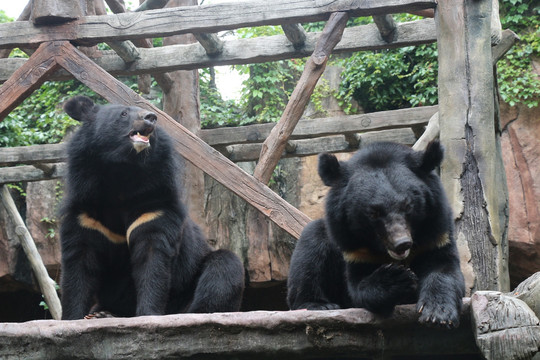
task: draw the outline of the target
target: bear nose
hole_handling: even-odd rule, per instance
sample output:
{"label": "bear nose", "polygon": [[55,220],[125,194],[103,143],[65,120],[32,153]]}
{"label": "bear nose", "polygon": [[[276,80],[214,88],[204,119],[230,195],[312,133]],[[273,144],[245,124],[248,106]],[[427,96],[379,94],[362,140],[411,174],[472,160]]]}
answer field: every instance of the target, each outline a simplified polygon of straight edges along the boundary
{"label": "bear nose", "polygon": [[410,238],[406,237],[395,240],[395,246],[394,251],[399,254],[403,253],[408,250],[412,247],[412,242]]}
{"label": "bear nose", "polygon": [[144,121],[149,123],[153,125],[154,124],[157,122],[157,115],[154,113],[150,112],[150,113],[145,114],[143,118]]}

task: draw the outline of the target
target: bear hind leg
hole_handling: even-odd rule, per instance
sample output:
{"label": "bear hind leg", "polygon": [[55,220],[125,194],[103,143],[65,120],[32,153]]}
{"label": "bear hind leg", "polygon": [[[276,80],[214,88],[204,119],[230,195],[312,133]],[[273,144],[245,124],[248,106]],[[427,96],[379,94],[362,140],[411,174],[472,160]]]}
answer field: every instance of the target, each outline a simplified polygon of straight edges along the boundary
{"label": "bear hind leg", "polygon": [[240,310],[245,283],[244,272],[243,266],[239,259],[230,251],[221,249],[211,252],[206,256],[202,265],[200,274],[196,284],[193,299],[187,311],[187,312],[192,313],[235,312]]}

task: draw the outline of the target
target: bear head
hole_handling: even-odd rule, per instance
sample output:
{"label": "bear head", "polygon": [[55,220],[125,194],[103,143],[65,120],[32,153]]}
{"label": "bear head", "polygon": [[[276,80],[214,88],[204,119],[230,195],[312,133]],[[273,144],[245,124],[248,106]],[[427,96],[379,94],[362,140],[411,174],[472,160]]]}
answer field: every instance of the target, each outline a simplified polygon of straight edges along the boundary
{"label": "bear head", "polygon": [[430,222],[437,222],[446,204],[440,181],[434,170],[442,162],[443,150],[439,142],[435,141],[430,144],[424,152],[417,152],[404,145],[386,142],[373,143],[360,150],[348,161],[339,162],[334,155],[324,153],[319,156],[319,174],[325,185],[331,187],[326,200],[326,215],[325,219],[330,238],[345,252],[352,252],[366,248],[371,254],[388,255],[395,260],[404,260],[408,256],[422,229],[431,226]]}
{"label": "bear head", "polygon": [[127,106],[115,104],[103,105],[95,104],[90,98],[83,96],[76,96],[67,101],[64,106],[65,112],[74,119],[82,122],[82,129],[78,133],[77,142],[88,148],[98,149],[112,159],[116,157],[123,160],[149,149],[154,145],[156,134],[156,127],[157,117],[155,113],[146,110],[135,106]]}

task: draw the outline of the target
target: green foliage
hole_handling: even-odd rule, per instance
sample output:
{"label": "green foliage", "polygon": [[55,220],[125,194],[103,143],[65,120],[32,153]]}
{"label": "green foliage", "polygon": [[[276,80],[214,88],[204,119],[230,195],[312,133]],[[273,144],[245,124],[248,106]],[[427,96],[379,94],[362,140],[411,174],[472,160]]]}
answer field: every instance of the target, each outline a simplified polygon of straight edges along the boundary
{"label": "green foliage", "polygon": [[209,68],[199,69],[200,108],[201,128],[210,128],[224,126],[235,126],[241,124],[240,110],[233,100],[224,100],[214,84],[211,72]]}
{"label": "green foliage", "polygon": [[358,52],[347,58],[335,61],[344,68],[342,75],[342,82],[337,97],[344,111],[348,113],[354,112],[353,100],[357,101],[363,108],[367,112],[396,109],[420,105],[431,105],[437,103],[437,68],[436,64],[437,54],[435,45],[422,45],[415,47],[410,47],[372,52]]}
{"label": "green foliage", "polygon": [[62,107],[63,102],[68,98],[75,95],[87,95],[97,99],[95,94],[74,80],[63,82],[46,82],[21,104],[10,113],[4,121],[0,122],[0,146],[4,147],[23,146],[36,144],[59,143],[63,138],[67,130],[78,123],[63,112]]}
{"label": "green foliage", "polygon": [[498,62],[498,76],[500,93],[503,100],[511,106],[514,106],[520,103],[530,107],[538,107],[540,100],[540,77],[534,73],[532,66],[532,59],[540,57],[540,6],[536,0],[506,0],[501,3],[501,21],[504,28],[509,28],[518,34],[521,40],[510,50],[502,60]]}
{"label": "green foliage", "polygon": [[[336,63],[344,68],[342,75],[342,81],[337,97],[340,105],[346,113],[353,113],[359,109],[354,105],[356,101],[367,112],[396,109],[414,106],[432,105],[437,103],[437,55],[436,44],[385,50],[356,52],[351,57],[335,59]],[[417,20],[417,16],[406,14],[398,14],[394,16],[396,22],[401,22]],[[356,18],[353,25],[363,25],[371,22],[371,18]]]}
{"label": "green foliage", "polygon": [[[240,103],[245,119],[242,123],[259,122],[270,122],[279,120],[298,79],[300,77],[305,61],[300,59],[286,60],[246,65],[239,65],[235,67],[241,74],[250,75],[243,83],[243,87],[241,95]],[[247,38],[261,36],[269,36],[283,33],[281,27],[275,26],[262,26],[264,27],[248,28],[238,30],[238,35],[243,38]]]}

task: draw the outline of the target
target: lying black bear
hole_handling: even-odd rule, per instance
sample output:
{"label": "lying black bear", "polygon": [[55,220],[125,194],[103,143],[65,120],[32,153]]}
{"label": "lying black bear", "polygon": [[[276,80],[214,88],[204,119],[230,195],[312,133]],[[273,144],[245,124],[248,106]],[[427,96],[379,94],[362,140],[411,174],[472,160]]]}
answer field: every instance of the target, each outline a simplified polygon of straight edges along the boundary
{"label": "lying black bear", "polygon": [[397,304],[417,302],[417,310],[421,313],[419,321],[431,325],[445,327],[458,327],[464,286],[454,235],[453,217],[439,178],[433,170],[442,162],[443,150],[439,142],[431,142],[425,152],[416,152],[403,145],[383,142],[373,144],[359,151],[348,162],[340,162],[331,154],[321,154],[319,160],[319,173],[325,185],[331,187],[326,200],[326,217],[307,224],[292,255],[288,285],[288,302],[291,309],[331,309],[353,307],[361,307],[382,315],[389,315]]}
{"label": "lying black bear", "polygon": [[179,169],[170,139],[166,133],[156,125],[157,115],[137,107],[117,105],[95,105],[90,98],[79,96],[69,100],[63,107],[69,116],[82,122],[80,129],[73,135],[68,147],[67,195],[63,210],[61,231],[62,267],[61,289],[62,295],[63,319],[81,319],[90,311],[105,311],[121,316],[150,315],[184,312],[212,312],[237,311],[240,306],[244,285],[244,270],[240,260],[231,252],[224,250],[213,251],[204,238],[200,230],[189,218],[185,207],[180,200],[180,188],[177,181]]}

